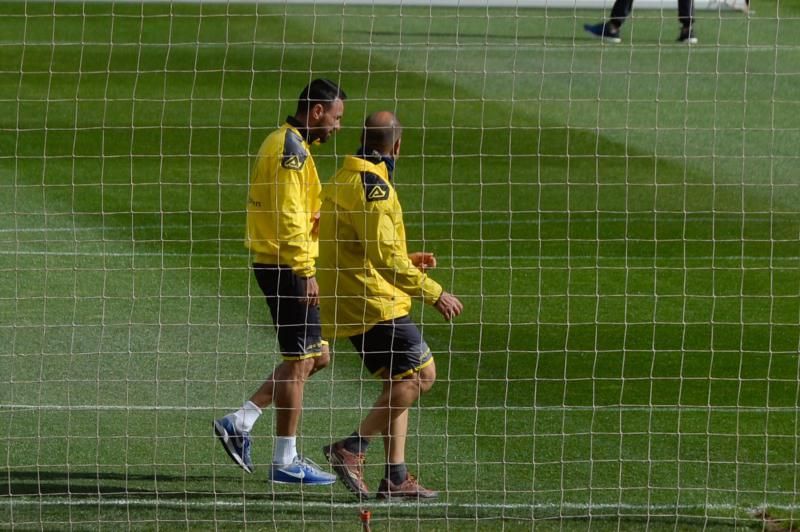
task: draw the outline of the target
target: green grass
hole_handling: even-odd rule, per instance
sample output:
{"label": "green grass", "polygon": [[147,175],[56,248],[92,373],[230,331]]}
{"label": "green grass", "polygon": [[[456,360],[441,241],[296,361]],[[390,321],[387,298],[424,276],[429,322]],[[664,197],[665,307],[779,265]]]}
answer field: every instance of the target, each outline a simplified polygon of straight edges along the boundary
{"label": "green grass", "polygon": [[[239,405],[276,363],[275,340],[242,244],[248,168],[263,137],[292,111],[297,93],[312,76],[330,76],[349,92],[343,131],[314,155],[325,178],[356,145],[365,112],[394,109],[407,127],[397,177],[412,249],[431,249],[440,257],[436,278],[465,301],[465,313],[451,326],[419,304],[414,312],[436,354],[439,382],[412,413],[408,455],[412,469],[444,495],[436,504],[371,505],[376,529],[711,530],[758,527],[748,512],[761,507],[798,519],[800,283],[800,186],[797,181],[800,51],[800,7],[763,0],[751,18],[728,12],[698,14],[699,46],[679,47],[673,12],[640,11],[624,29],[625,44],[605,47],[584,37],[581,24],[601,17],[598,11],[158,4],[1,3],[0,7],[0,376],[0,523],[10,528],[223,528],[356,530],[358,507],[341,487],[299,490],[266,484],[273,425],[268,413],[255,429],[256,475],[246,476],[231,465],[211,434],[210,420]],[[309,382],[301,431],[302,452],[321,462],[320,445],[351,431],[378,391],[344,341],[330,370]],[[380,480],[382,458],[375,448],[367,474],[372,486]]]}

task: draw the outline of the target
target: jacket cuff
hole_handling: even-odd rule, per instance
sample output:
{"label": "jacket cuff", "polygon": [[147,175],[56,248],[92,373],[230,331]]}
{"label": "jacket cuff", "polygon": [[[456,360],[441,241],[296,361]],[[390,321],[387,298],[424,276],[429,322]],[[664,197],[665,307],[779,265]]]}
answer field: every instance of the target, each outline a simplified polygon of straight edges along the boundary
{"label": "jacket cuff", "polygon": [[292,270],[297,276],[303,278],[307,278],[314,277],[316,273],[316,269],[314,266],[302,265],[293,265]]}
{"label": "jacket cuff", "polygon": [[423,284],[423,298],[426,304],[430,305],[434,305],[439,299],[444,291],[442,286],[437,283],[430,278],[426,278]]}

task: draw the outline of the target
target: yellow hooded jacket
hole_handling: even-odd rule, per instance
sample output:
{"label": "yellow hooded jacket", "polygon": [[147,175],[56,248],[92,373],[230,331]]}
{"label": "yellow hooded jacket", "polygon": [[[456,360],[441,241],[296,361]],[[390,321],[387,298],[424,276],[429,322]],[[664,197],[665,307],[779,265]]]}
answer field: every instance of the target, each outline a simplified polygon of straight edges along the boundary
{"label": "yellow hooded jacket", "polygon": [[422,297],[427,304],[434,304],[441,295],[443,288],[412,264],[408,256],[401,207],[384,163],[376,164],[354,156],[347,156],[342,167],[330,182],[323,187],[320,217],[320,253],[317,276],[320,289],[321,321],[325,338],[346,337],[362,334],[379,322],[405,316],[411,311],[411,296]]}
{"label": "yellow hooded jacket", "polygon": [[252,253],[253,262],[288,266],[300,277],[310,277],[315,275],[315,260],[318,254],[318,240],[313,230],[315,217],[319,211],[321,185],[309,146],[297,128],[298,124],[290,117],[285,124],[266,138],[259,150],[255,166],[251,175],[247,209],[247,229],[245,245]]}

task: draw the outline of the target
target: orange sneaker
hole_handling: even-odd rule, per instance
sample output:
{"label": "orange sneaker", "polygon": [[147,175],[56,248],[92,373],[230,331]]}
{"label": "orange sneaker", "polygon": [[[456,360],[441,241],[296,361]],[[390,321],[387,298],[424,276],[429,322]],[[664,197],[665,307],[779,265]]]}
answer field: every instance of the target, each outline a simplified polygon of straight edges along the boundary
{"label": "orange sneaker", "polygon": [[390,480],[385,478],[381,481],[377,495],[378,499],[404,498],[433,499],[438,497],[438,492],[426,488],[421,485],[413,475],[407,474],[406,480],[399,484],[393,484]]}
{"label": "orange sneaker", "polygon": [[362,453],[353,453],[347,450],[341,441],[323,447],[323,452],[331,465],[334,471],[347,489],[360,498],[364,499],[369,497],[369,490],[367,485],[364,480],[363,467],[365,460],[365,455]]}

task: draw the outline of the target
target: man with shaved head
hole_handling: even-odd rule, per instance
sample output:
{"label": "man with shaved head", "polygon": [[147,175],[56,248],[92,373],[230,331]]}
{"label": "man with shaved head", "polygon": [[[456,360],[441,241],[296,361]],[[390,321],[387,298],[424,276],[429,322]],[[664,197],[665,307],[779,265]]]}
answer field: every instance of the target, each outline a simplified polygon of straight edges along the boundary
{"label": "man with shaved head", "polygon": [[382,391],[370,412],[350,436],[325,447],[323,451],[343,484],[361,499],[370,495],[362,470],[370,440],[379,435],[383,437],[386,460],[385,473],[377,492],[377,498],[434,498],[439,494],[424,487],[408,472],[405,462],[405,446],[408,424],[408,410],[422,394],[432,388],[436,375],[432,353],[409,315],[412,297],[420,297],[449,320],[459,315],[464,307],[456,297],[444,291],[426,272],[437,264],[432,253],[408,253],[401,208],[393,183],[395,163],[400,151],[402,127],[393,112],[381,111],[367,117],[361,139],[362,145],[355,156],[348,156],[331,182],[323,187],[320,217],[320,258],[317,264],[320,292],[321,321],[325,338],[348,337],[368,370],[383,382]]}

